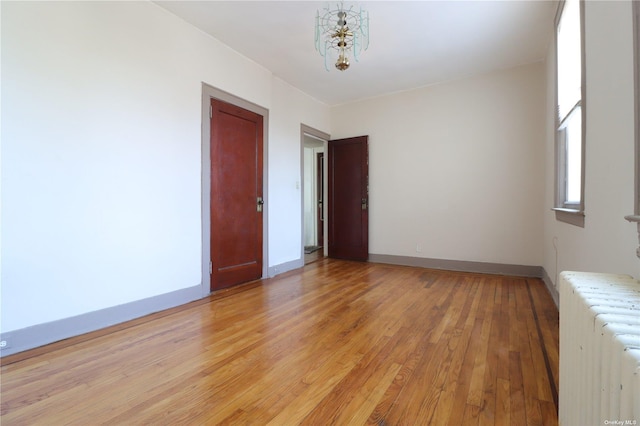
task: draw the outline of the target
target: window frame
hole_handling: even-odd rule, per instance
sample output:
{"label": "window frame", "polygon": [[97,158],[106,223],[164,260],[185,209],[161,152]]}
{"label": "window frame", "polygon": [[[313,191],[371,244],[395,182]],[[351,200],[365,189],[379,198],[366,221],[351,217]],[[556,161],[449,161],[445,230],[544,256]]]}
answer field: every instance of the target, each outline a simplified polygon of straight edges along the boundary
{"label": "window frame", "polygon": [[555,192],[553,209],[556,215],[556,220],[578,226],[584,227],[585,193],[586,122],[586,78],[585,55],[584,12],[584,0],[578,0],[580,19],[581,93],[581,99],[566,116],[564,122],[568,119],[576,107],[580,106],[581,122],[581,162],[580,203],[566,203],[566,179],[567,171],[565,130],[559,118],[558,57],[558,28],[565,4],[565,0],[561,0],[558,5],[554,23],[555,68],[554,72],[555,84],[554,136],[555,140]]}
{"label": "window frame", "polygon": [[640,2],[633,0],[632,7],[633,24],[632,25],[634,37],[633,44],[634,70],[634,104],[635,112],[634,116],[635,124],[635,162],[634,202],[634,216],[640,216],[640,116],[640,27]]}
{"label": "window frame", "polygon": [[[637,116],[640,114],[640,22],[640,2],[632,1],[632,21],[633,36],[634,90],[634,137],[635,141],[634,158],[634,214],[624,217],[630,222],[635,223],[638,231],[638,237],[640,242],[640,117]],[[640,246],[636,250],[637,257],[640,258]]]}

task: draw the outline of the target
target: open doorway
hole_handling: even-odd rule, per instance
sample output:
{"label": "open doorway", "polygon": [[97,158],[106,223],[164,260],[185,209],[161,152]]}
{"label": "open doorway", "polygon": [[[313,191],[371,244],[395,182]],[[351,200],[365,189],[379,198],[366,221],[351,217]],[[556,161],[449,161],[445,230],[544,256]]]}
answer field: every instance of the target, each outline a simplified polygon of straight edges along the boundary
{"label": "open doorway", "polygon": [[326,195],[326,173],[325,156],[327,141],[329,136],[313,129],[303,126],[301,135],[302,141],[302,175],[303,179],[302,190],[303,215],[302,244],[303,255],[305,264],[318,260],[325,255],[326,239],[326,205],[325,201]]}

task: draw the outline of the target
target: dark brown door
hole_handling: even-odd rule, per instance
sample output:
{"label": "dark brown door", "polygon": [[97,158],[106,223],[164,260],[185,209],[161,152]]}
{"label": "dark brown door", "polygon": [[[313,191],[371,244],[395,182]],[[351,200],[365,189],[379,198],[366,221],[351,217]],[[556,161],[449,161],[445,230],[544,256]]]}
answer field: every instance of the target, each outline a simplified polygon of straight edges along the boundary
{"label": "dark brown door", "polygon": [[318,196],[317,205],[317,244],[320,248],[324,246],[324,153],[322,152],[317,153],[317,172],[316,176],[317,186],[317,198]]}
{"label": "dark brown door", "polygon": [[329,198],[328,203],[328,239],[328,253],[329,257],[364,261],[368,260],[368,136],[359,137],[328,141],[328,194]]}
{"label": "dark brown door", "polygon": [[262,179],[263,173],[263,117],[258,114],[212,98],[210,153],[211,151],[211,278],[210,287],[212,291],[260,278],[262,274],[262,253],[263,231],[262,205],[263,189]]}

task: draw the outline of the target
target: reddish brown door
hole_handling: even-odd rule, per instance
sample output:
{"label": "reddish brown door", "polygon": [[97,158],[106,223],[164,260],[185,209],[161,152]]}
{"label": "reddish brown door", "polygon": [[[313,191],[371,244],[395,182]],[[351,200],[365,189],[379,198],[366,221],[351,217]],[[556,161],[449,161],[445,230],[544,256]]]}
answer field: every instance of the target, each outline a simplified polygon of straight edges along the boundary
{"label": "reddish brown door", "polygon": [[316,175],[317,189],[317,244],[320,248],[324,246],[324,153],[322,152],[317,153],[317,171]]}
{"label": "reddish brown door", "polygon": [[328,148],[328,220],[328,256],[338,258],[364,261],[368,260],[368,136],[358,137],[329,141]]}
{"label": "reddish brown door", "polygon": [[211,155],[211,260],[212,264],[210,287],[212,291],[260,278],[262,274],[262,253],[263,231],[262,205],[263,189],[262,181],[263,171],[263,117],[258,114],[212,98],[211,131],[210,151]]}

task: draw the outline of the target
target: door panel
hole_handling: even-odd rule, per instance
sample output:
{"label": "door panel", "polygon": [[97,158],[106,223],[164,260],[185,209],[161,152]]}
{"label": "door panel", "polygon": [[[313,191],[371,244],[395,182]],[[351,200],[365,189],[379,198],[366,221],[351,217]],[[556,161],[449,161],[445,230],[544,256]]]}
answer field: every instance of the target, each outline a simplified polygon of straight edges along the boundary
{"label": "door panel", "polygon": [[262,243],[263,229],[262,206],[258,201],[262,199],[263,123],[263,117],[258,114],[212,98],[211,131],[211,253],[212,270],[210,287],[212,291],[260,278],[262,274]]}
{"label": "door panel", "polygon": [[338,258],[364,261],[368,260],[368,136],[358,137],[329,141],[328,159],[329,209],[329,235],[328,256]]}

